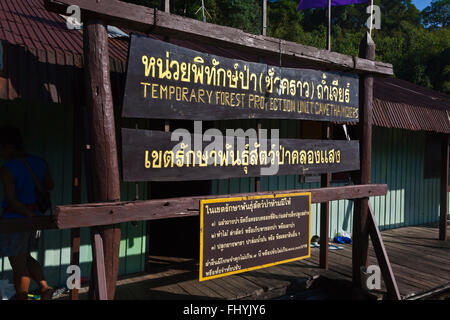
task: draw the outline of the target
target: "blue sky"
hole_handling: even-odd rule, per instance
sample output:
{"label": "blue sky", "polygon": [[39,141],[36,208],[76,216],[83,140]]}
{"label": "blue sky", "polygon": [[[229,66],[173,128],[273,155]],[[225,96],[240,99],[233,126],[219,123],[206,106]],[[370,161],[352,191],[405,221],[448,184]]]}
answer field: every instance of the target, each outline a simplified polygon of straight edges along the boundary
{"label": "blue sky", "polygon": [[412,0],[412,2],[419,10],[423,10],[426,7],[431,3],[431,0]]}

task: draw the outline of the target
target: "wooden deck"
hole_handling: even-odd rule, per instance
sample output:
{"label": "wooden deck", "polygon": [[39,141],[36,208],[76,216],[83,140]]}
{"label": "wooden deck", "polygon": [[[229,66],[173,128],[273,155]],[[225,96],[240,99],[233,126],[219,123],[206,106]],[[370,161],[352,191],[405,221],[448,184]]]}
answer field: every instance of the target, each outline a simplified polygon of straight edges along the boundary
{"label": "wooden deck", "polygon": [[[339,245],[345,248],[341,250],[330,250],[329,257],[329,271],[322,270],[318,267],[319,257],[319,248],[311,248],[311,258],[281,265],[203,282],[198,282],[198,264],[191,260],[160,257],[150,257],[152,273],[134,275],[119,280],[115,299],[270,299],[297,294],[305,290],[306,285],[319,275],[342,280],[351,280],[351,245]],[[420,226],[395,229],[382,232],[383,238],[402,297],[409,299],[420,298],[436,290],[450,289],[450,241],[445,242],[437,240],[438,234],[438,228],[431,226]],[[377,264],[375,255],[371,247],[369,264]],[[80,293],[80,299],[86,298],[86,288],[81,288]],[[385,290],[383,283],[381,293]]]}

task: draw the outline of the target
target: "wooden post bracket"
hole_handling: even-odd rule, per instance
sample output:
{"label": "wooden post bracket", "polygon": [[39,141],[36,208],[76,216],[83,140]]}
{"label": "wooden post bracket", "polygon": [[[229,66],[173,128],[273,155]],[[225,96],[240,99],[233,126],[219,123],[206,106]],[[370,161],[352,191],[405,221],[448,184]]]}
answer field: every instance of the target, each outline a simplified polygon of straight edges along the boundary
{"label": "wooden post bracket", "polygon": [[374,249],[381,271],[387,291],[389,298],[393,300],[400,300],[402,299],[400,295],[398,287],[391,266],[384,244],[381,234],[378,228],[370,201],[369,202],[368,228],[369,233]]}
{"label": "wooden post bracket", "polygon": [[98,300],[108,300],[106,279],[105,264],[103,242],[102,236],[96,228],[93,237],[93,266],[95,269],[95,276],[92,280],[95,288],[95,295]]}

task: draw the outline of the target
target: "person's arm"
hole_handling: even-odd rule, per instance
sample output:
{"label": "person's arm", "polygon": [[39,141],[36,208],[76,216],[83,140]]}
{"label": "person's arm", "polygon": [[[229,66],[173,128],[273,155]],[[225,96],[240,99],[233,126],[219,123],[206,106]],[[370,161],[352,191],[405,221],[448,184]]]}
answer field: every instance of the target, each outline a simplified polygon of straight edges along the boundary
{"label": "person's arm", "polygon": [[38,215],[31,210],[27,208],[27,206],[20,202],[17,198],[15,190],[15,186],[14,177],[10,171],[6,167],[2,167],[0,170],[0,178],[2,182],[4,188],[5,198],[9,208],[10,208],[16,213],[22,214],[28,217],[33,217]]}
{"label": "person's arm", "polygon": [[46,190],[50,191],[54,189],[54,182],[50,173],[49,167],[47,163],[46,164],[46,171],[43,180],[44,188],[45,186]]}

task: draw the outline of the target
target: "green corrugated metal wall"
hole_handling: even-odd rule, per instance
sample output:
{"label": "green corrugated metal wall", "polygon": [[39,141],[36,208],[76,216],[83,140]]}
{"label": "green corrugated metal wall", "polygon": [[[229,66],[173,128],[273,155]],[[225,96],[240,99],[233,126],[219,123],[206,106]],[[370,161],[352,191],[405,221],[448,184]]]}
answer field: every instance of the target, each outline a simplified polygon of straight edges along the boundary
{"label": "green corrugated metal wall", "polygon": [[[40,104],[24,102],[18,100],[12,101],[0,100],[0,125],[11,124],[20,128],[24,137],[26,148],[28,152],[42,156],[48,161],[51,173],[55,181],[55,188],[52,194],[52,205],[70,204],[72,191],[71,183],[72,175],[72,115],[73,111],[71,107],[58,104]],[[33,256],[39,260],[44,267],[45,274],[51,285],[55,286],[64,285],[67,277],[66,270],[70,262],[70,230],[46,230],[43,235],[39,252],[34,252]],[[145,222],[138,222],[135,226],[130,223],[121,224],[122,239],[121,240],[119,273],[122,275],[142,271],[144,267],[145,239]],[[81,234],[81,244],[80,257],[81,273],[83,277],[89,277],[92,258],[91,251],[89,229],[83,228]],[[121,200],[134,200],[136,196],[135,184],[121,183]],[[11,268],[7,258],[0,258],[0,278],[12,279]],[[139,183],[139,198],[144,200],[147,192],[145,183]],[[82,201],[87,201],[85,193]],[[0,197],[3,198],[3,193],[0,189]],[[85,186],[81,188],[85,192]]]}
{"label": "green corrugated metal wall", "polygon": [[[437,221],[439,216],[439,179],[423,179],[425,133],[375,127],[373,144],[372,183],[388,183],[389,191],[386,196],[373,198],[372,202],[377,220],[382,229],[418,224]],[[19,101],[8,101],[0,100],[1,115],[0,124],[14,124],[22,129],[28,151],[45,157],[49,163],[56,187],[52,195],[54,205],[71,203],[72,151],[72,111],[70,107],[54,104],[32,104]],[[67,276],[65,272],[70,260],[70,230],[50,230],[44,232],[43,239],[40,251],[34,254],[45,267],[45,273],[51,285],[64,285]],[[140,222],[135,225],[128,223],[121,225],[122,234],[119,271],[120,275],[143,271],[145,262],[145,222]],[[332,237],[341,229],[351,232],[353,204],[350,200],[332,201],[330,208],[330,233]],[[300,184],[297,176],[261,177],[261,190],[285,190],[297,188],[319,188],[319,183],[308,183]],[[212,194],[224,194],[254,191],[254,178],[215,180],[212,184]],[[280,138],[291,138],[300,137],[300,121],[274,120],[262,121],[262,128],[280,128]],[[80,263],[82,268],[82,276],[90,276],[91,252],[89,230],[84,228],[81,235]],[[256,122],[250,121],[219,122],[218,126],[222,128],[256,128]],[[121,200],[134,200],[136,196],[135,184],[121,183]],[[319,205],[312,205],[312,235],[319,234]],[[7,259],[0,259],[0,278],[11,279],[11,270]],[[145,183],[139,183],[139,199],[146,199],[147,190]],[[122,122],[123,127],[131,123]]]}
{"label": "green corrugated metal wall", "polygon": [[[397,129],[388,129],[374,126],[373,133],[372,183],[388,183],[389,190],[386,196],[380,197],[372,197],[371,201],[380,229],[385,229],[434,222],[439,220],[439,195],[440,183],[439,179],[424,179],[424,166],[425,132],[414,132]],[[353,201],[341,200],[330,202],[330,230],[329,235],[333,238],[340,229],[352,233],[352,223]],[[321,187],[319,183],[299,183],[299,179],[294,176],[261,177],[261,191],[313,188]],[[223,194],[239,192],[254,192],[254,179],[230,179],[213,182],[213,194]],[[312,204],[311,233],[319,235],[320,221],[320,205]],[[333,183],[334,187],[345,183]],[[286,127],[281,122],[281,128]],[[280,137],[284,136],[281,131]]]}

